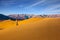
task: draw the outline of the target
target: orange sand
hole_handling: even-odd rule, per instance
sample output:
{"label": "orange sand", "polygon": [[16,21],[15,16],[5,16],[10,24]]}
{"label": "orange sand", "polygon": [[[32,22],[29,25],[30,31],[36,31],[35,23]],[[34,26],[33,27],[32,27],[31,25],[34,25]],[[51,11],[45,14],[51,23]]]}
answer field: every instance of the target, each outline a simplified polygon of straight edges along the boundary
{"label": "orange sand", "polygon": [[[0,27],[5,29],[1,30],[0,31],[0,40],[60,40],[60,18],[30,18],[32,19],[23,20],[25,21],[21,21],[17,22],[20,24],[17,26],[16,27],[16,22],[14,21],[9,20],[2,22],[0,22]],[[3,26],[4,25],[6,26]],[[7,25],[8,25],[8,26],[7,27]]]}

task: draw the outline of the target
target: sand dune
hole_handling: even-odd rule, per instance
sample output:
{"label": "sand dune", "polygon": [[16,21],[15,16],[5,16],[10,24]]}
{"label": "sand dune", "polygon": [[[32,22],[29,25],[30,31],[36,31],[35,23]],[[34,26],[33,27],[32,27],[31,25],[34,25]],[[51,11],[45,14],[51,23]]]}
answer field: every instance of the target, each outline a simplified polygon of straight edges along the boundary
{"label": "sand dune", "polygon": [[[31,18],[31,19],[28,19],[23,21],[19,21],[19,25],[17,26],[16,25],[12,24],[12,21],[11,24],[9,24],[9,27],[7,29],[4,29],[4,30],[0,30],[0,40],[60,40],[60,18]],[[10,27],[11,25],[12,27]],[[13,23],[15,23],[13,22]],[[6,23],[6,22],[5,22]],[[1,24],[0,24],[1,25]],[[9,27],[10,27],[10,28]]]}
{"label": "sand dune", "polygon": [[23,24],[27,25],[25,24],[31,24],[38,21],[45,19],[43,18],[29,18],[31,19],[27,19],[23,21],[19,21],[19,23],[18,21],[19,25],[25,25]]}
{"label": "sand dune", "polygon": [[5,20],[5,21],[0,22],[0,28],[6,28],[16,26],[16,22],[14,21],[9,20]]}

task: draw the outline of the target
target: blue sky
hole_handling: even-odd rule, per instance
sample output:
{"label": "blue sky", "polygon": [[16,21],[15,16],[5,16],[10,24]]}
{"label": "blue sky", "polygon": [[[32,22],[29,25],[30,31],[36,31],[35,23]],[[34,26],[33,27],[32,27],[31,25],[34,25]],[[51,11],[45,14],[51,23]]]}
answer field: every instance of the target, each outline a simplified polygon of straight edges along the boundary
{"label": "blue sky", "polygon": [[0,14],[60,14],[60,0],[0,0]]}

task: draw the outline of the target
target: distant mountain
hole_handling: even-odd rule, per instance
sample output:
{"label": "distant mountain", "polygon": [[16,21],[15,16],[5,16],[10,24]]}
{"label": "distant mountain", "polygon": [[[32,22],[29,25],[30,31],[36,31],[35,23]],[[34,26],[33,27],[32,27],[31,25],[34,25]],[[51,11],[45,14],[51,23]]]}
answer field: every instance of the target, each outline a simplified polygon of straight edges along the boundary
{"label": "distant mountain", "polygon": [[50,15],[40,15],[28,14],[15,14],[11,15],[8,15],[9,17],[20,20],[23,20],[31,18],[60,18],[60,14],[56,14]]}
{"label": "distant mountain", "polygon": [[60,14],[53,14],[51,15],[37,15],[31,16],[35,18],[37,17],[42,18],[60,18]]}
{"label": "distant mountain", "polygon": [[52,15],[48,15],[47,17],[52,18],[60,18],[60,14],[56,14]]}
{"label": "distant mountain", "polygon": [[28,19],[32,17],[32,15],[24,14],[14,14],[12,15],[8,15],[9,17],[14,18],[20,20]]}
{"label": "distant mountain", "polygon": [[12,15],[5,16],[7,15],[0,14],[0,20],[8,20],[9,19],[14,20],[19,19],[17,20],[22,20],[30,18],[30,16],[29,15],[21,14],[17,15],[19,14],[14,15],[16,14]]}
{"label": "distant mountain", "polygon": [[0,14],[0,20],[7,20],[11,18],[8,16],[6,16],[2,14]]}
{"label": "distant mountain", "polygon": [[8,20],[9,19],[14,20],[18,19],[19,20],[23,20],[31,18],[60,18],[60,14],[48,15],[38,15],[26,14],[16,14],[5,16],[7,15],[0,14],[0,20]]}
{"label": "distant mountain", "polygon": [[17,20],[15,19],[10,17],[2,14],[0,14],[0,20],[6,20],[10,19],[13,20]]}

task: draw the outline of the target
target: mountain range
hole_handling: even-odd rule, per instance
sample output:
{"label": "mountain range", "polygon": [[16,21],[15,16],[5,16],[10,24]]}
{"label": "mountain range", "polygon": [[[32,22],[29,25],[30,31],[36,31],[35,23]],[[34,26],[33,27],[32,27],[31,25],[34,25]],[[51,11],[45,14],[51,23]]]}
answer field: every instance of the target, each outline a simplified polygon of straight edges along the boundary
{"label": "mountain range", "polygon": [[14,18],[1,14],[0,15],[0,20],[9,20],[7,19],[16,20]]}
{"label": "mountain range", "polygon": [[48,15],[39,15],[27,14],[19,14],[7,15],[0,14],[0,20],[8,20],[9,19],[14,20],[19,19],[17,20],[22,20],[26,19],[39,17],[40,18],[60,18],[60,14]]}
{"label": "mountain range", "polygon": [[0,14],[0,20],[9,20],[7,19],[13,20],[17,20],[15,19],[21,20],[28,19],[30,17],[28,16],[23,14],[17,15],[19,14],[7,15]]}

